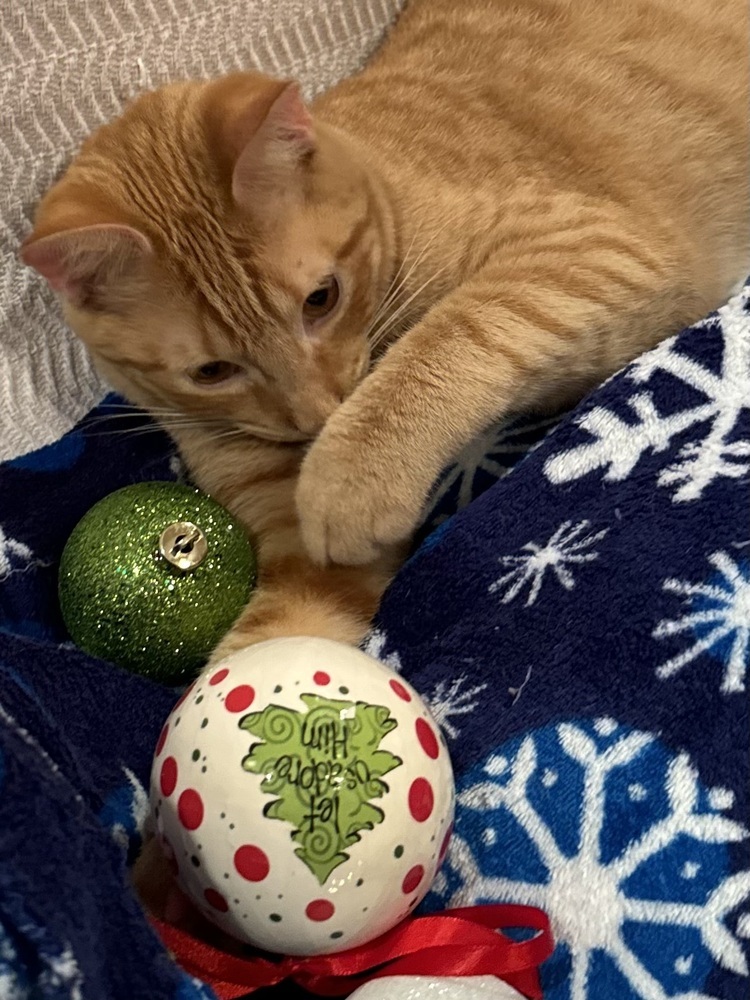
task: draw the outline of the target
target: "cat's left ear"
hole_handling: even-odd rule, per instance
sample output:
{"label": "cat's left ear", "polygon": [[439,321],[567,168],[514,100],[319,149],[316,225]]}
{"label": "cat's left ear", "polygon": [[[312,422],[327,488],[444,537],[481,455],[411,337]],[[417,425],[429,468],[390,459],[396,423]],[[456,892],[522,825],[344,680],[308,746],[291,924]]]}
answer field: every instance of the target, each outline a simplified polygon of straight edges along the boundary
{"label": "cat's left ear", "polygon": [[254,206],[266,201],[270,194],[293,191],[296,182],[301,182],[303,172],[315,150],[315,138],[313,122],[297,83],[290,83],[285,85],[273,102],[261,123],[242,150],[234,166],[232,181],[232,194],[237,204]]}
{"label": "cat's left ear", "polygon": [[48,232],[52,225],[49,218],[41,232],[33,232],[22,245],[20,255],[23,262],[37,271],[45,278],[53,290],[75,305],[80,307],[111,299],[128,279],[134,278],[152,255],[152,247],[146,236],[128,225],[98,223],[72,227],[64,226],[58,231]]}

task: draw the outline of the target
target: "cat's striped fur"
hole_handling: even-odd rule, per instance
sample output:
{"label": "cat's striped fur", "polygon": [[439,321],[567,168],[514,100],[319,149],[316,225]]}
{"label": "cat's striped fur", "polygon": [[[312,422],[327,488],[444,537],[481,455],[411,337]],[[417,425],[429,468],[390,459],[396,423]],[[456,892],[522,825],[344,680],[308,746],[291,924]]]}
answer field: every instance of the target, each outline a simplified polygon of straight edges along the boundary
{"label": "cat's striped fur", "polygon": [[[455,452],[485,425],[511,411],[565,405],[661,338],[718,305],[748,268],[748,14],[743,0],[411,0],[384,48],[367,69],[314,102],[311,120],[296,90],[252,74],[169,87],[140,99],[117,121],[97,133],[42,204],[24,256],[62,292],[70,321],[115,387],[156,415],[173,434],[196,481],[237,514],[260,540],[261,588],[216,655],[273,635],[316,634],[354,642],[360,638],[415,525],[431,482]],[[301,317],[306,296],[331,272],[340,280],[341,300],[328,317],[306,334]],[[218,359],[253,368],[211,388],[191,384],[185,373]]]}

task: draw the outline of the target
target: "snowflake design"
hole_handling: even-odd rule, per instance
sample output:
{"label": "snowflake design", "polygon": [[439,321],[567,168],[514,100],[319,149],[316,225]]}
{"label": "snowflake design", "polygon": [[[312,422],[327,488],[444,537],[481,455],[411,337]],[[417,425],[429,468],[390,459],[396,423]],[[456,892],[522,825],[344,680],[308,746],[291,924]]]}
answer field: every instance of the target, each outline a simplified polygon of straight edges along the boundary
{"label": "snowflake design", "polygon": [[575,524],[568,520],[560,526],[543,546],[531,541],[522,546],[521,554],[503,556],[497,561],[510,569],[489,586],[489,593],[502,592],[502,603],[508,603],[517,597],[526,584],[531,583],[525,606],[532,606],[536,601],[548,570],[552,572],[562,586],[570,592],[576,584],[570,566],[592,562],[598,559],[599,553],[591,550],[592,546],[602,540],[608,532],[607,528],[591,533],[586,533],[591,525],[587,519]]}
{"label": "snowflake design", "polygon": [[[544,465],[545,476],[556,485],[578,479],[598,469],[605,469],[604,481],[623,481],[647,452],[662,453],[670,447],[674,438],[692,429],[696,438],[681,447],[672,463],[661,469],[657,481],[659,486],[671,488],[673,502],[693,501],[700,498],[707,487],[719,478],[744,478],[750,469],[750,441],[733,439],[743,410],[750,409],[750,284],[711,317],[695,327],[705,326],[723,334],[723,356],[720,374],[716,374],[695,359],[680,351],[680,338],[671,338],[643,356],[626,370],[625,376],[637,385],[645,385],[655,373],[667,373],[699,392],[705,400],[668,415],[659,413],[652,388],[636,393],[626,400],[635,420],[626,421],[605,406],[594,406],[576,422],[593,440],[551,456]],[[705,434],[699,438],[700,428],[705,428]]]}
{"label": "snowflake design", "polygon": [[100,814],[100,820],[109,830],[114,841],[125,851],[129,849],[132,839],[142,835],[150,813],[149,794],[129,767],[121,766],[128,783],[119,787],[108,797]]}
{"label": "snowflake design", "polygon": [[461,451],[456,460],[442,475],[430,500],[429,507],[425,515],[425,522],[437,524],[449,515],[446,511],[436,518],[436,513],[445,505],[451,513],[464,508],[480,493],[490,485],[507,474],[525,454],[538,447],[540,442],[537,438],[558,422],[559,417],[549,417],[532,422],[514,421],[495,425],[477,437]]}
{"label": "snowflake design", "polygon": [[629,1000],[707,1000],[698,989],[715,966],[741,977],[748,976],[747,958],[738,937],[745,936],[750,915],[739,916],[734,934],[729,925],[733,912],[750,898],[750,871],[730,872],[728,846],[749,837],[748,829],[720,813],[735,803],[729,789],[704,789],[687,754],[673,754],[649,733],[624,729],[610,718],[588,723],[561,723],[515,739],[463,777],[457,798],[456,829],[446,863],[433,887],[433,906],[465,906],[495,900],[537,905],[550,913],[559,948],[545,968],[545,998]]}
{"label": "snowflake design", "polygon": [[397,673],[401,673],[402,666],[399,654],[395,650],[389,653],[385,653],[388,643],[388,639],[387,635],[383,630],[377,629],[373,629],[365,639],[361,645],[362,651],[368,655],[380,661]]}
{"label": "snowflake design", "polygon": [[0,999],[5,1000],[25,1000],[28,994],[26,986],[22,981],[18,969],[20,963],[14,947],[4,930],[0,926]]}
{"label": "snowflake design", "polygon": [[45,954],[41,956],[46,966],[39,976],[37,984],[41,996],[50,996],[64,988],[68,1000],[83,1000],[82,988],[84,980],[70,945],[66,944],[64,949],[59,955]]}
{"label": "snowflake design", "polygon": [[69,942],[57,953],[41,945],[36,955],[38,967],[33,985],[29,981],[28,969],[5,932],[0,929],[0,999],[5,1000],[24,1000],[31,995],[38,996],[64,996],[71,1000],[83,1000],[82,988],[84,979]]}
{"label": "snowflake design", "polygon": [[461,731],[451,719],[471,714],[476,708],[478,704],[478,696],[488,687],[486,683],[464,688],[467,678],[463,675],[451,681],[441,680],[436,684],[431,694],[427,695],[424,699],[434,718],[446,734],[453,740],[457,739]]}
{"label": "snowflake design", "polygon": [[34,559],[32,550],[26,545],[6,535],[0,526],[0,582],[17,572],[23,572],[35,566],[49,565],[39,560]]}
{"label": "snowflake design", "polygon": [[683,598],[689,610],[678,618],[659,622],[652,634],[654,638],[663,639],[689,632],[695,637],[693,644],[658,667],[655,674],[661,679],[670,678],[704,653],[711,653],[726,665],[721,690],[725,694],[743,692],[745,688],[745,678],[750,660],[750,568],[743,569],[725,552],[719,551],[711,555],[708,560],[715,569],[717,574],[709,582],[694,584],[670,578],[662,584],[665,591]]}
{"label": "snowflake design", "polygon": [[[450,681],[442,680],[437,683],[429,695],[423,695],[423,699],[437,723],[451,739],[456,739],[460,734],[460,730],[451,719],[469,714],[475,710],[478,704],[477,697],[489,685],[483,684],[464,688],[466,677],[462,676]],[[362,651],[378,660],[398,673],[402,673],[402,665],[399,653],[394,650],[385,654],[388,644],[388,636],[382,629],[373,629],[365,639],[361,646]]]}

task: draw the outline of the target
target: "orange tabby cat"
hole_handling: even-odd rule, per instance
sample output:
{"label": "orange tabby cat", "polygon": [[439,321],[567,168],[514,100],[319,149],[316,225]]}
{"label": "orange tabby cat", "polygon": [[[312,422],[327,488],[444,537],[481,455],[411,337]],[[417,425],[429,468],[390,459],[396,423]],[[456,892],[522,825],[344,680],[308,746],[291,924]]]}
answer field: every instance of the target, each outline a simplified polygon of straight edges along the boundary
{"label": "orange tabby cat", "polygon": [[68,320],[113,386],[152,412],[172,433],[196,481],[242,518],[260,541],[262,587],[215,655],[273,635],[317,634],[352,642],[360,638],[419,516],[429,489],[443,465],[484,426],[512,411],[568,404],[647,347],[718,305],[748,268],[748,17],[743,0],[640,0],[412,0],[383,49],[366,70],[306,107],[295,85],[251,74],[171,86],[138,99],[120,119],[97,132],[42,203],[22,256],[62,295]]}

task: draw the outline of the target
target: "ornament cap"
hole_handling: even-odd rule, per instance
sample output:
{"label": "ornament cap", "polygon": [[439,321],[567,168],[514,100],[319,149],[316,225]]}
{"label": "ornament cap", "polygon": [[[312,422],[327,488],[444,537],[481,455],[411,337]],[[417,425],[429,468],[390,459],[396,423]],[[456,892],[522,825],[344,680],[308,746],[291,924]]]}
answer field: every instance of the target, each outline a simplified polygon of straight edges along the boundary
{"label": "ornament cap", "polygon": [[194,523],[187,521],[179,521],[166,526],[159,539],[159,551],[162,557],[171,565],[183,573],[192,572],[203,562],[208,552],[208,544],[204,532]]}

